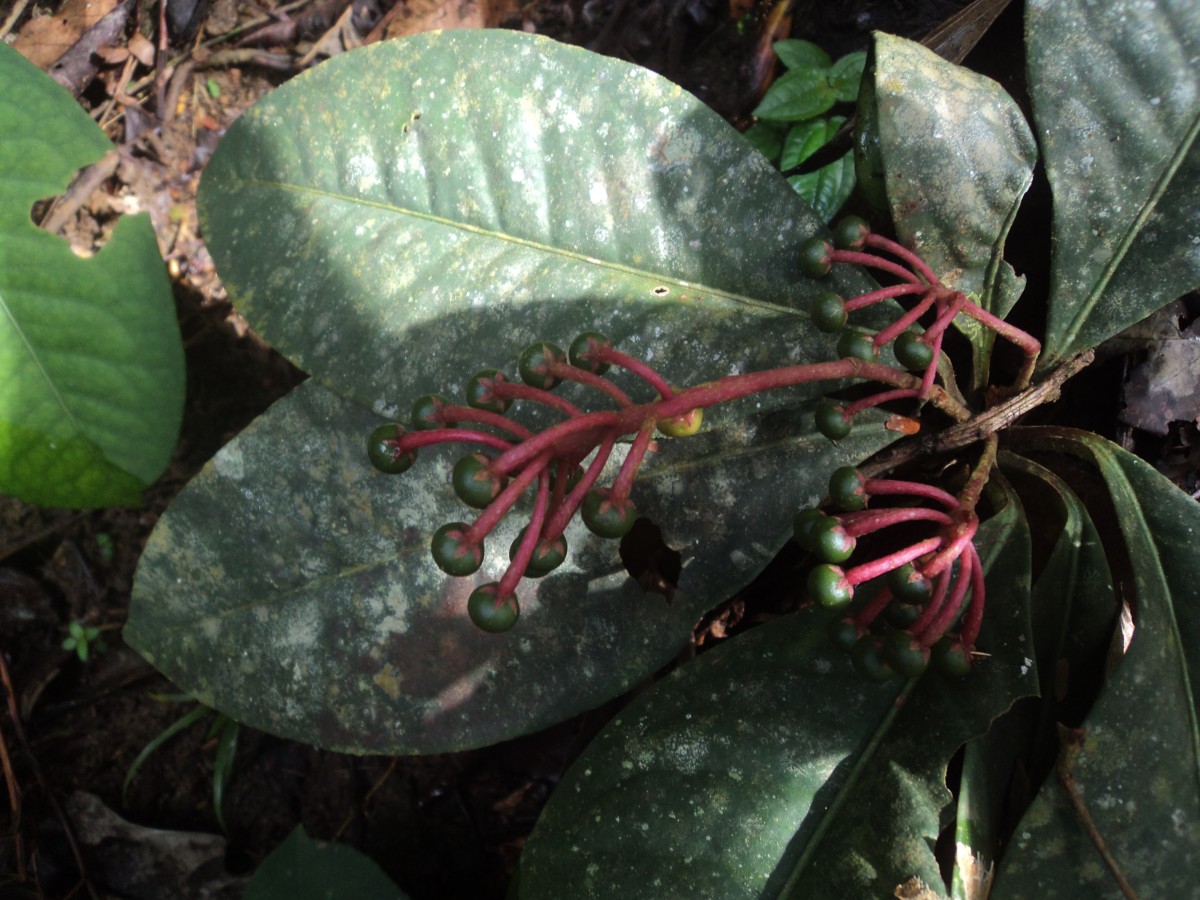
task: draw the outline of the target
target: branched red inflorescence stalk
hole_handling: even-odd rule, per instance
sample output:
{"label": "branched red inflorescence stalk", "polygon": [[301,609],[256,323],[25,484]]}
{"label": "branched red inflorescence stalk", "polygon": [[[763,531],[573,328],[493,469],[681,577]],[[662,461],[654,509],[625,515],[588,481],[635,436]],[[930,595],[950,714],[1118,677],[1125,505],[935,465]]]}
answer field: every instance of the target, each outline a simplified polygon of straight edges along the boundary
{"label": "branched red inflorescence stalk", "polygon": [[[826,243],[816,248],[823,264],[851,263],[889,274],[900,282],[844,301],[833,296],[832,327],[823,327],[814,306],[813,321],[828,332],[844,326],[846,314],[894,298],[910,298],[911,308],[870,339],[870,359],[852,355],[833,361],[727,376],[689,387],[675,388],[646,363],[616,349],[601,335],[591,332],[578,336],[567,353],[547,342],[532,345],[519,356],[521,383],[491,369],[478,373],[468,386],[468,406],[454,405],[434,394],[414,404],[413,431],[396,425],[377,430],[370,444],[372,459],[383,471],[399,472],[411,465],[419,448],[446,443],[474,444],[494,453],[474,452],[454,484],[465,501],[483,510],[472,525],[448,525],[435,540],[434,557],[447,572],[470,574],[483,558],[483,542],[530,487],[536,485],[530,523],[510,551],[511,561],[500,580],[476,589],[469,605],[477,625],[496,632],[510,626],[517,616],[516,587],[523,577],[541,577],[567,553],[563,535],[571,519],[580,511],[587,527],[603,537],[621,537],[632,525],[637,513],[630,496],[640,464],[655,449],[654,432],[682,438],[698,430],[703,410],[766,391],[819,382],[858,380],[878,383],[884,390],[842,406],[827,401],[818,412],[817,427],[834,441],[846,435],[857,412],[906,398],[931,403],[959,422],[972,415],[936,382],[942,339],[955,316],[963,313],[1019,345],[1027,357],[1017,384],[1027,382],[1039,348],[1037,341],[976,306],[963,293],[947,288],[921,259],[901,245],[863,230],[862,240],[838,250]],[[860,479],[857,505],[835,516],[820,515],[839,555],[822,567],[838,605],[848,603],[856,585],[889,576],[892,581],[847,620],[856,640],[874,639],[870,629],[899,593],[924,598],[919,616],[903,630],[907,649],[928,660],[929,648],[947,635],[966,606],[956,646],[968,661],[983,609],[983,573],[972,540],[979,522],[973,510],[991,464],[983,462],[959,496],[929,485],[888,479]],[[893,527],[921,527],[936,530],[905,547],[845,570],[834,564],[848,559],[857,539]],[[536,433],[504,415],[512,402],[537,404],[564,417]],[[560,382],[573,382],[606,399],[615,408],[589,411],[550,392]],[[654,392],[654,398],[639,403],[603,373],[612,367],[620,368]],[[597,486],[618,440],[633,435],[632,442],[612,484]],[[894,341],[899,359],[903,341],[912,373],[875,361],[877,350]],[[871,498],[909,497],[919,505],[865,509]],[[922,335],[909,331],[927,312],[934,318]],[[899,572],[910,584],[895,582]]]}

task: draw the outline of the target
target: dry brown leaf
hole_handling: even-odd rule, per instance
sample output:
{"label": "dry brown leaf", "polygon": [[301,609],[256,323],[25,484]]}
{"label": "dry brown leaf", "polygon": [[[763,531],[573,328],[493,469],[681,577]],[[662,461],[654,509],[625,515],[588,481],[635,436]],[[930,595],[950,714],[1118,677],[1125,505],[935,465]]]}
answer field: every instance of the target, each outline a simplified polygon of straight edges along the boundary
{"label": "dry brown leaf", "polygon": [[384,36],[388,39],[441,29],[481,28],[494,27],[507,15],[519,7],[519,3],[514,0],[409,0],[396,9],[384,31]]}
{"label": "dry brown leaf", "polygon": [[13,43],[14,48],[40,69],[46,70],[74,44],[85,31],[118,5],[119,0],[68,0],[56,15],[34,17],[24,25]]}

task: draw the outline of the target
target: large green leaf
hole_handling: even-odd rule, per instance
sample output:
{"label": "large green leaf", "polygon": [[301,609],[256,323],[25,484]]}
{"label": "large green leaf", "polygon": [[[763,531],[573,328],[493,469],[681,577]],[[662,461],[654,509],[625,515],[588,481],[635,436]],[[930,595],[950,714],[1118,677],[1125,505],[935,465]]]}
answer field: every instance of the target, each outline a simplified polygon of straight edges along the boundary
{"label": "large green leaf", "polygon": [[174,446],[181,416],[184,384],[182,353],[170,288],[151,225],[146,216],[124,216],[118,223],[107,245],[90,260],[75,256],[66,241],[36,227],[31,219],[31,204],[64,192],[73,173],[113,149],[102,132],[64,89],[0,41],[0,492],[45,505],[88,507],[138,502],[140,490],[160,475]]}
{"label": "large green leaf", "polygon": [[384,420],[310,380],[270,409],[224,449],[180,495],[153,531],[139,565],[125,638],[166,674],[204,703],[254,727],[326,747],[363,752],[431,752],[489,744],[555,723],[624,691],[670,660],[686,642],[697,617],[753,577],[788,538],[793,514],[819,497],[832,467],[866,457],[891,439],[873,415],[836,447],[813,430],[811,407],[760,414],[687,439],[663,442],[641,472],[633,496],[640,511],[662,526],[665,542],[684,556],[674,602],[644,592],[623,568],[616,542],[598,540],[576,522],[566,532],[571,554],[559,570],[519,588],[522,616],[514,630],[495,636],[476,629],[466,615],[466,597],[477,584],[497,580],[508,560],[505,552],[526,519],[511,515],[489,539],[488,560],[474,578],[448,579],[429,558],[429,537],[440,524],[473,516],[454,496],[447,476],[459,452],[422,451],[416,467],[399,477],[380,474],[366,461],[365,437]]}
{"label": "large green leaf", "polygon": [[1027,5],[1028,77],[1041,144],[1054,197],[1052,280],[1044,366],[1108,338],[1200,283],[1200,65],[1200,6],[1192,0],[1113,0],[1101,4],[1079,0],[1035,0]]}
{"label": "large green leaf", "polygon": [[[715,113],[676,86],[646,70],[539,37],[508,31],[451,31],[378,44],[333,59],[274,91],[231,126],[204,175],[198,202],[209,245],[234,303],[271,344],[339,392],[383,413],[415,395],[463,381],[476,367],[501,363],[533,339],[566,340],[601,323],[622,348],[661,363],[667,380],[688,384],[697,370],[716,374],[833,355],[827,338],[818,357],[797,348],[808,321],[798,309],[819,287],[799,273],[796,250],[822,223],[786,186],[778,173]],[[868,287],[865,277],[847,269],[834,275],[834,285],[848,296]],[[687,344],[679,330],[703,319],[708,327]],[[750,337],[737,322],[773,328]]]}
{"label": "large green leaf", "polygon": [[[874,126],[878,136],[870,141],[884,168],[887,198],[899,240],[919,252],[948,286],[968,294],[985,309],[1004,317],[1023,290],[1024,282],[1002,258],[1005,239],[1031,180],[1037,153],[1035,141],[1017,105],[998,83],[947,61],[916,43],[878,32],[873,45],[872,90],[861,93],[859,102],[873,107],[861,120]],[[975,379],[978,386],[985,385],[993,334],[960,316],[958,324],[972,341],[975,352]]]}
{"label": "large green leaf", "polygon": [[[1122,873],[1140,897],[1192,896],[1200,868],[1200,722],[1194,686],[1200,675],[1200,566],[1195,550],[1200,529],[1200,506],[1142,461],[1101,438],[1081,432],[1046,429],[1028,433],[1029,443],[1081,457],[1097,469],[1111,497],[1132,583],[1133,638],[1082,726],[1082,743],[1067,764],[1082,804]],[[1001,866],[996,897],[1123,896],[1059,778],[1049,779],[1018,826]]]}
{"label": "large green leaf", "polygon": [[522,857],[520,897],[558,897],[569,879],[576,896],[647,898],[849,897],[884,896],[915,877],[936,890],[941,878],[931,849],[939,827],[939,812],[951,798],[944,782],[947,759],[961,742],[983,730],[1015,697],[1034,689],[1035,667],[1026,657],[1029,541],[1017,507],[1013,503],[982,528],[979,543],[989,569],[1005,573],[990,586],[983,646],[994,655],[967,679],[953,684],[934,674],[905,686],[867,684],[825,638],[826,613],[812,608],[736,637],[673,673],[622,711],[574,764],[543,813]]}

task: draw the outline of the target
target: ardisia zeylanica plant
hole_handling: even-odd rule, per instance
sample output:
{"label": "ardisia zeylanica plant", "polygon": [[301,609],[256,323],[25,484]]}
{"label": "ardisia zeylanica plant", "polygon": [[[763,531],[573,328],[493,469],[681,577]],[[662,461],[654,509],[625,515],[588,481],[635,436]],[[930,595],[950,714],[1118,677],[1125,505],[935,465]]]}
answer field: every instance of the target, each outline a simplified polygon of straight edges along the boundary
{"label": "ardisia zeylanica plant", "polygon": [[[514,898],[590,897],[1190,896],[1200,835],[1200,734],[1193,686],[1200,677],[1200,513],[1194,500],[1140,459],[1097,435],[1055,424],[1054,400],[1102,342],[1199,285],[1200,13],[1193,2],[1028,0],[1025,53],[1033,122],[998,84],[900,39],[876,34],[857,97],[856,172],[882,212],[828,229],[755,149],[696,99],[647,71],[523,33],[461,31],[426,35],[347,52],[277,88],[231,126],[204,172],[198,201],[205,237],[232,301],[265,339],[312,375],[221,450],[157,523],[139,565],[125,639],[200,701],[243,723],[339,751],[424,754],[484,746],[547,727],[656,679],[614,716],[561,778],[522,851]],[[1053,200],[1050,245],[1023,248],[1046,277],[1025,281],[1003,254],[1040,160]]]}
{"label": "ardisia zeylanica plant", "polygon": [[[641,461],[653,450],[655,433],[677,439],[698,433],[706,409],[750,396],[803,384],[850,379],[876,382],[888,388],[848,403],[822,402],[815,412],[815,428],[834,442],[849,436],[855,415],[882,404],[908,400],[932,403],[958,419],[970,414],[935,383],[944,335],[957,315],[967,315],[1016,344],[1025,354],[1015,388],[1026,386],[1041,346],[1036,339],[979,308],[962,293],[947,288],[918,256],[895,242],[871,232],[865,220],[851,216],[836,225],[833,242],[814,237],[799,250],[807,275],[823,279],[835,264],[856,264],[890,274],[901,282],[847,300],[828,290],[814,294],[809,312],[818,330],[842,335],[837,348],[843,359],[729,376],[676,390],[653,367],[620,351],[598,331],[579,334],[566,350],[545,340],[528,345],[518,356],[519,381],[495,369],[480,370],[466,384],[464,406],[435,393],[414,400],[410,425],[384,424],[369,434],[367,452],[373,466],[390,475],[408,472],[421,448],[445,444],[478,445],[454,464],[451,482],[460,501],[483,512],[472,522],[454,521],[437,528],[431,539],[431,559],[448,575],[462,577],[476,574],[484,560],[486,538],[526,493],[534,494],[529,520],[507,550],[510,562],[501,579],[474,587],[466,601],[469,618],[484,631],[504,632],[516,624],[520,609],[516,588],[521,579],[544,577],[567,559],[566,526],[577,512],[590,532],[604,539],[621,539],[633,528],[638,512],[630,496]],[[972,540],[980,524],[974,510],[995,460],[995,439],[958,497],[931,485],[887,479],[867,479],[854,467],[837,468],[830,481],[830,497],[844,511],[831,517],[815,506],[796,515],[794,531],[797,543],[824,560],[807,575],[809,596],[830,610],[845,610],[853,602],[855,586],[888,575],[891,582],[853,617],[831,623],[833,640],[851,652],[856,666],[876,678],[918,675],[971,597],[960,635],[938,646],[938,659],[954,674],[966,674],[984,610],[983,567]],[[844,569],[860,536],[912,522],[935,523],[939,532],[877,559]],[[914,306],[875,334],[848,328],[849,314],[898,296],[913,296]],[[564,419],[535,433],[504,415],[514,403],[536,404],[555,411]],[[563,382],[575,382],[602,396],[613,409],[586,410],[552,392]],[[639,404],[604,374],[614,365],[632,373],[656,396]],[[869,629],[894,598],[906,621],[883,640]],[[904,495],[940,506],[867,509],[869,498]],[[629,438],[629,450],[610,484],[598,484],[616,444]],[[896,359],[918,375],[876,361],[882,348],[894,342]],[[910,329],[928,312],[934,319],[922,333]]]}

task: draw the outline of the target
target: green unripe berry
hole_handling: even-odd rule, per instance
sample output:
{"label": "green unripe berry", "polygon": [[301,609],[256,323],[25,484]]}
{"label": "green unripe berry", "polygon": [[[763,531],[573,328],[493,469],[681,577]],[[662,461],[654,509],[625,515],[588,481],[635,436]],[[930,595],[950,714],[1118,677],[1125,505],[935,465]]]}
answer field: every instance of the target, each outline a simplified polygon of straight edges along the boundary
{"label": "green unripe berry", "polygon": [[472,376],[467,385],[466,392],[466,403],[473,408],[501,414],[505,412],[510,404],[509,400],[495,396],[493,385],[496,381],[503,381],[503,375],[497,369],[483,369]]}
{"label": "green unripe berry", "polygon": [[525,348],[518,357],[518,369],[522,381],[529,386],[549,391],[559,383],[559,379],[549,374],[549,369],[552,363],[565,363],[568,357],[561,348],[549,342],[537,342]]}
{"label": "green unripe berry", "polygon": [[387,474],[399,474],[410,468],[416,459],[416,450],[401,452],[396,443],[406,432],[401,426],[393,424],[377,427],[370,435],[367,442],[367,454],[370,462],[378,470]]}
{"label": "green unripe berry", "polygon": [[607,371],[610,367],[607,362],[589,359],[588,356],[595,347],[607,347],[612,344],[602,333],[592,331],[580,334],[573,340],[568,349],[569,362],[576,367],[600,375]]}
{"label": "green unripe berry", "polygon": [[858,672],[873,681],[882,683],[891,680],[895,674],[885,658],[881,639],[875,635],[865,634],[856,642],[851,650],[851,660],[854,667]]}
{"label": "green unripe berry", "polygon": [[839,249],[854,250],[861,250],[870,231],[868,223],[859,216],[847,216],[836,222],[832,229],[834,243]]}
{"label": "green unripe berry", "polygon": [[825,400],[818,405],[815,415],[815,423],[817,428],[824,436],[833,441],[841,440],[849,435],[852,428],[852,420],[845,418],[843,407],[831,400]]}
{"label": "green unripe berry", "polygon": [[913,604],[894,597],[885,610],[885,617],[888,623],[894,627],[902,630],[911,627],[921,616],[923,609],[920,605]]}
{"label": "green unripe berry", "polygon": [[656,423],[657,430],[665,436],[675,438],[687,437],[697,433],[703,421],[703,408],[697,408],[690,411],[676,416],[661,420]]}
{"label": "green unripe berry", "polygon": [[[555,569],[564,562],[567,554],[567,544],[564,537],[560,536],[552,540],[540,539],[535,547],[529,563],[523,575],[529,578],[537,578],[542,577]],[[510,561],[514,559],[521,543],[528,529],[527,525],[512,543],[509,550]]]}
{"label": "green unripe berry", "polygon": [[829,494],[832,501],[839,509],[849,512],[862,510],[866,508],[868,500],[865,490],[866,477],[854,466],[844,466],[836,469],[831,474],[829,482]]}
{"label": "green unripe berry", "polygon": [[930,651],[904,631],[896,631],[887,635],[884,641],[884,657],[893,671],[905,678],[914,678],[924,673],[928,667],[930,658]]}
{"label": "green unripe berry", "polygon": [[817,551],[816,530],[828,516],[818,508],[811,508],[800,511],[793,519],[793,536],[797,543],[806,551],[812,553]]}
{"label": "green unripe berry", "polygon": [[849,652],[858,640],[861,634],[858,627],[852,618],[831,619],[827,627],[827,633],[831,642],[836,647],[844,652]]}
{"label": "green unripe berry", "polygon": [[813,527],[812,532],[817,554],[828,563],[838,564],[847,561],[853,553],[856,545],[856,539],[847,533],[844,527],[836,517],[829,516]]}
{"label": "green unripe berry", "polygon": [[454,522],[444,525],[435,532],[431,540],[431,554],[438,567],[447,574],[458,577],[467,576],[478,570],[483,561],[484,549],[482,543],[474,544],[466,542],[466,535],[470,525],[462,522]]}
{"label": "green unripe berry", "polygon": [[924,371],[933,362],[934,356],[933,349],[921,339],[917,333],[910,331],[904,331],[894,341],[893,351],[900,364],[910,371]]}
{"label": "green unripe berry", "polygon": [[934,645],[931,651],[932,662],[940,672],[951,677],[962,677],[969,674],[973,666],[973,658],[968,649],[959,640],[953,640],[948,637],[944,637]]}
{"label": "green unripe berry", "polygon": [[502,598],[497,597],[498,583],[489,583],[476,588],[468,598],[468,614],[472,622],[482,630],[492,633],[504,632],[513,627],[520,615],[520,608],[515,594],[510,594]]}
{"label": "green unripe berry", "polygon": [[465,503],[474,508],[483,509],[487,507],[503,488],[507,480],[496,475],[491,471],[491,460],[484,453],[474,452],[462,458],[455,464],[452,474],[452,485],[456,495]]}
{"label": "green unripe berry", "polygon": [[853,600],[854,588],[846,579],[844,570],[835,565],[823,564],[812,568],[807,580],[808,593],[811,599],[828,609],[836,611],[847,608]]}
{"label": "green unripe berry", "polygon": [[600,488],[589,491],[581,505],[581,516],[586,527],[599,537],[614,539],[624,536],[633,526],[636,520],[636,506],[627,498],[617,501],[612,498],[609,488]]}
{"label": "green unripe berry", "polygon": [[412,409],[412,426],[414,430],[429,430],[448,426],[453,424],[445,420],[443,412],[450,404],[449,400],[443,396],[436,394],[426,394],[414,401]]}
{"label": "green unripe berry", "polygon": [[827,333],[838,333],[845,327],[848,317],[845,307],[845,302],[843,298],[834,292],[822,292],[814,297],[810,302],[809,310],[811,319],[818,330]]}
{"label": "green unripe berry", "polygon": [[824,238],[818,235],[804,242],[801,246],[799,253],[799,264],[802,273],[811,278],[823,278],[831,271],[834,246]]}
{"label": "green unripe berry", "polygon": [[861,332],[846,329],[840,336],[836,346],[836,351],[839,358],[855,358],[870,362],[876,360],[878,356],[878,351],[871,337]]}
{"label": "green unripe berry", "polygon": [[893,596],[905,603],[922,605],[929,601],[932,594],[932,586],[928,578],[910,562],[888,573],[888,584],[892,592]]}

